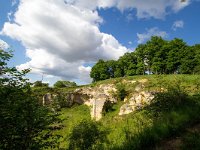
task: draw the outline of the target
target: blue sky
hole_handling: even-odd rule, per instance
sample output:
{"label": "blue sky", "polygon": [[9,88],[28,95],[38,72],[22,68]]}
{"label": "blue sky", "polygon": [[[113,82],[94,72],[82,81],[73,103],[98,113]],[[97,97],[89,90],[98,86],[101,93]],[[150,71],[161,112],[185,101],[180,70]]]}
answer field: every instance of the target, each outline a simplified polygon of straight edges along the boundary
{"label": "blue sky", "polygon": [[32,72],[28,76],[32,81],[39,80],[44,76],[44,82],[48,82],[52,84],[57,80],[69,80],[74,81],[80,84],[85,84],[91,82],[89,75],[91,67],[98,59],[117,59],[126,52],[132,51],[136,48],[138,44],[143,43],[153,35],[161,36],[166,39],[170,40],[176,37],[181,38],[190,45],[200,43],[200,0],[187,0],[183,2],[179,0],[107,0],[108,1],[100,0],[36,0],[0,0],[0,44],[6,42],[14,52],[14,56],[9,65],[16,66],[20,69],[31,68]]}

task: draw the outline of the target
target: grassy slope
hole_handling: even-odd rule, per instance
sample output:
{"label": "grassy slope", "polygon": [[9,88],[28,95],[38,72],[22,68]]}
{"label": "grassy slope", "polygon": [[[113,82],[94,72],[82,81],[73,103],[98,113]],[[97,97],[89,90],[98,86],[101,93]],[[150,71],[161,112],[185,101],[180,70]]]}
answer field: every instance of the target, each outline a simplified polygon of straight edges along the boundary
{"label": "grassy slope", "polygon": [[[113,107],[113,111],[109,112],[103,117],[101,121],[103,128],[107,128],[109,131],[108,138],[108,142],[104,142],[105,149],[145,149],[145,147],[154,147],[156,143],[157,143],[164,138],[172,137],[178,134],[185,128],[190,124],[199,120],[200,120],[200,95],[194,96],[193,95],[198,92],[200,84],[200,77],[196,75],[168,75],[160,76],[150,75],[148,76],[139,76],[120,78],[107,80],[98,82],[86,86],[96,86],[102,84],[108,84],[113,83],[115,84],[123,82],[123,80],[139,80],[144,78],[148,79],[148,89],[153,89],[161,87],[175,87],[179,89],[183,90],[189,95],[184,102],[180,104],[176,107],[170,108],[166,110],[160,110],[158,106],[153,106],[147,107],[139,111],[123,116],[118,116],[119,109],[123,102],[120,102]],[[75,106],[71,108],[64,109],[61,111],[62,115],[61,116],[64,120],[63,124],[65,127],[61,130],[58,133],[64,137],[62,143],[61,141],[61,146],[67,148],[68,146],[68,141],[67,139],[69,134],[72,130],[75,124],[79,122],[83,119],[90,119],[89,108],[83,105],[81,106]],[[129,92],[133,92],[132,85],[127,84],[126,88]]]}
{"label": "grassy slope", "polygon": [[61,148],[67,148],[69,143],[68,142],[68,137],[74,126],[78,124],[81,121],[85,119],[89,119],[90,121],[90,111],[88,106],[84,105],[76,105],[70,108],[65,108],[61,110],[61,114],[60,116],[63,120],[62,124],[65,126],[60,130],[56,131],[56,134],[62,135],[64,137],[62,138],[61,139]]}

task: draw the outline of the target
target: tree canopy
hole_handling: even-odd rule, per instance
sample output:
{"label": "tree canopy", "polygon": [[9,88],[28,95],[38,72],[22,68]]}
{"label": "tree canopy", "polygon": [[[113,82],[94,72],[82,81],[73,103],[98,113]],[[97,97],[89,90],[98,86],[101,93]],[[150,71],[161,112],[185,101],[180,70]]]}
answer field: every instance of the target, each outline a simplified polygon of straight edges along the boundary
{"label": "tree canopy", "polygon": [[74,87],[78,85],[74,82],[66,81],[57,81],[54,85],[55,88],[59,88],[70,87]]}
{"label": "tree canopy", "polygon": [[57,118],[57,114],[53,114],[48,108],[41,105],[32,92],[29,81],[23,77],[29,70],[18,71],[15,67],[8,67],[7,62],[12,56],[11,52],[7,52],[3,50],[0,50],[0,111],[0,149],[10,149],[14,150],[23,149],[32,149],[36,150],[41,149],[45,149],[49,147],[53,148],[54,145],[55,147],[57,135],[52,136],[52,131],[50,127],[53,123],[56,123],[60,120]]}
{"label": "tree canopy", "polygon": [[93,78],[93,82],[94,82],[111,78],[129,76],[137,75],[152,74],[200,74],[200,44],[195,44],[197,45],[190,46],[185,42],[181,39],[176,38],[172,40],[168,41],[161,38],[162,37],[154,36],[144,44],[139,44],[134,52],[126,53],[117,60],[116,61],[112,60],[105,61],[100,59],[92,68],[90,73],[90,77]]}
{"label": "tree canopy", "polygon": [[48,87],[50,85],[48,83],[44,83],[41,81],[36,81],[33,83],[34,87]]}

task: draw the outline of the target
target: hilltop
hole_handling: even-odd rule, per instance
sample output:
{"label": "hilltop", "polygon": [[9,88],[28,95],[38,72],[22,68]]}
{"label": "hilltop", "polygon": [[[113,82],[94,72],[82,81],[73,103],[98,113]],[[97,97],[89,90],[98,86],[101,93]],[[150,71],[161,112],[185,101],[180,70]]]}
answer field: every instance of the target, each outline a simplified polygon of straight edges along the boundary
{"label": "hilltop", "polygon": [[68,148],[70,144],[69,136],[70,136],[74,128],[83,120],[95,120],[102,125],[99,127],[107,131],[106,140],[94,146],[95,148],[104,149],[155,149],[156,145],[161,141],[180,134],[183,130],[191,125],[199,123],[200,103],[200,75],[142,75],[140,76],[133,76],[109,79],[83,86],[72,88],[64,88],[50,89],[52,88],[35,89],[35,92],[39,95],[43,97],[43,104],[53,107],[55,111],[61,114],[61,118],[65,120],[60,125],[62,126],[61,130],[55,132],[63,136],[61,143],[61,147]]}

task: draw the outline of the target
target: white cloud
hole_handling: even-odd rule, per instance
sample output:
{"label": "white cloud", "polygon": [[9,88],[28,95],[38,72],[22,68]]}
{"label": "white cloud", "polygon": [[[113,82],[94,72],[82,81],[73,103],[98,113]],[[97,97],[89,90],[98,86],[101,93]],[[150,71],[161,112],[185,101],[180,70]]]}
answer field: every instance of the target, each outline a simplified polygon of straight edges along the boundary
{"label": "white cloud", "polygon": [[9,48],[10,47],[6,42],[1,39],[0,40],[0,50],[5,50]]}
{"label": "white cloud", "polygon": [[[30,61],[17,67],[22,68],[32,68],[32,72],[37,73],[41,73],[71,80],[77,80],[82,79],[86,81],[90,81],[89,74],[89,67],[85,66],[85,64],[96,62],[99,59],[116,59],[129,50],[120,44],[114,36],[100,32],[99,27],[104,20],[99,15],[97,9],[103,9],[115,7],[122,11],[128,9],[135,9],[137,18],[152,18],[163,19],[168,13],[177,12],[188,5],[189,5],[190,1],[182,2],[179,0],[114,0],[47,0],[20,0],[18,8],[16,12],[14,12],[14,18],[5,23],[1,33],[19,41],[24,45],[27,50],[27,55],[30,59]],[[137,34],[140,43],[148,39],[151,35],[166,36],[167,32],[160,31],[156,28],[152,28],[147,33],[141,34]],[[12,0],[14,6],[16,1]],[[12,16],[8,13],[8,17]]]}
{"label": "white cloud", "polygon": [[55,76],[70,80],[82,79],[86,81],[90,81],[89,74],[90,71],[88,67],[82,67],[88,63],[95,62],[99,59],[117,59],[126,52],[129,50],[120,44],[113,36],[100,32],[98,27],[102,21],[102,19],[95,10],[85,9],[80,8],[74,5],[65,4],[63,0],[25,0],[21,0],[18,10],[14,15],[14,23],[6,22],[2,30],[2,34],[8,36],[21,42],[27,49],[26,54],[30,59],[30,61],[24,64],[19,65],[18,68],[22,69],[25,68],[31,68],[33,73],[41,73]]}
{"label": "white cloud", "polygon": [[12,0],[12,1],[11,5],[14,6],[17,4],[17,0]]}
{"label": "white cloud", "polygon": [[177,12],[190,4],[190,0],[184,0],[186,1],[178,0],[91,0],[65,0],[65,1],[81,8],[93,9],[94,10],[97,8],[103,8],[116,7],[120,10],[123,11],[127,9],[136,9],[136,16],[139,18],[148,18],[152,17],[158,19],[162,19],[168,14],[172,12]]}
{"label": "white cloud", "polygon": [[172,26],[172,28],[175,32],[177,29],[178,28],[183,28],[184,26],[184,22],[182,20],[178,20],[174,22]]}
{"label": "white cloud", "polygon": [[132,41],[129,41],[128,44],[131,45],[132,45]]}
{"label": "white cloud", "polygon": [[160,31],[159,28],[155,27],[154,27],[150,29],[146,29],[146,32],[144,33],[137,33],[138,41],[136,42],[141,43],[142,43],[150,39],[152,35],[153,36],[159,36],[164,38],[168,36],[168,34],[164,31]]}
{"label": "white cloud", "polygon": [[11,20],[12,12],[8,12],[10,13],[7,13],[7,18],[10,23]]}
{"label": "white cloud", "polygon": [[137,12],[136,15],[139,18],[148,18],[152,17],[158,19],[163,19],[166,15],[170,13],[177,12],[183,8],[190,4],[190,0],[185,0],[185,2],[183,2],[180,0],[116,0],[118,1],[117,6],[120,10],[131,9],[136,9]]}
{"label": "white cloud", "polygon": [[184,0],[186,1],[178,0],[91,0],[65,0],[67,4],[72,4],[80,8],[96,10],[94,9],[99,8],[105,8],[116,7],[120,10],[123,11],[127,9],[136,9],[136,16],[139,18],[148,18],[152,17],[158,19],[162,19],[168,14],[172,12],[177,12],[189,5],[191,0]]}

